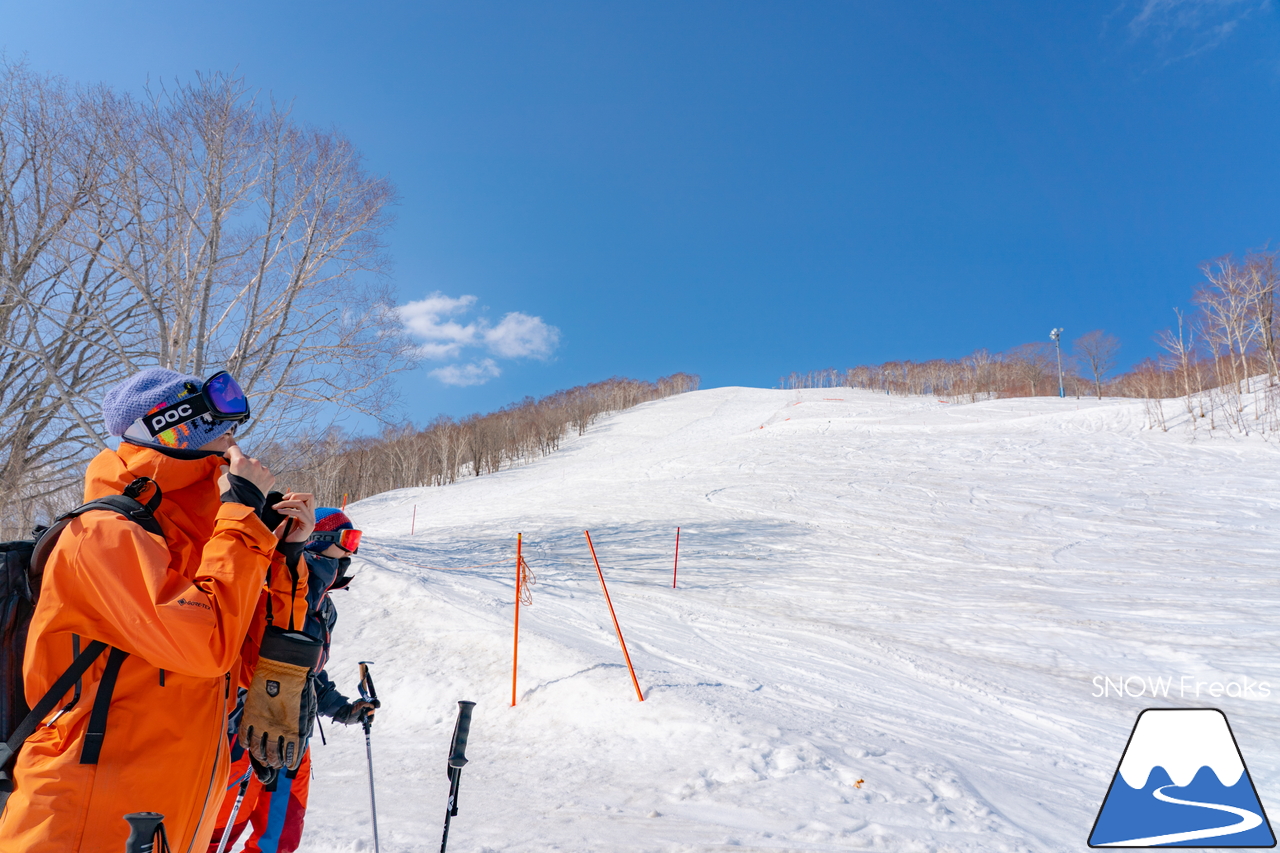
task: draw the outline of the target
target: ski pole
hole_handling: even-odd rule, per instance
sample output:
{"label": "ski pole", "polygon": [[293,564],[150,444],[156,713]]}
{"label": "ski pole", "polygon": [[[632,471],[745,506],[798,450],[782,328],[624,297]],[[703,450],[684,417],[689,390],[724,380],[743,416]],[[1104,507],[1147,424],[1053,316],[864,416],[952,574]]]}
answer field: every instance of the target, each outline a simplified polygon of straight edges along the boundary
{"label": "ski pole", "polygon": [[450,818],[458,814],[458,794],[461,770],[468,760],[465,754],[474,702],[463,700],[458,702],[459,710],[447,765],[447,772],[450,783],[450,790],[447,804],[441,848],[441,853],[445,853],[450,825]]}
{"label": "ski pole", "polygon": [[234,830],[235,823],[249,784],[253,771],[248,769],[239,784],[237,795],[228,819],[223,829],[216,853],[225,853]]}
{"label": "ski pole", "polygon": [[[368,764],[372,823],[375,853],[379,853],[379,842],[377,824],[376,806],[370,732],[372,722],[367,708],[361,710],[360,719],[365,735]],[[362,699],[375,705],[379,705],[369,668],[371,661],[359,661],[360,678],[359,689]]]}
{"label": "ski pole", "polygon": [[163,823],[164,814],[152,812],[139,812],[122,816],[130,824],[130,833],[126,843],[125,853],[157,853],[155,843],[158,837],[162,845],[161,851],[168,853],[169,847]]}

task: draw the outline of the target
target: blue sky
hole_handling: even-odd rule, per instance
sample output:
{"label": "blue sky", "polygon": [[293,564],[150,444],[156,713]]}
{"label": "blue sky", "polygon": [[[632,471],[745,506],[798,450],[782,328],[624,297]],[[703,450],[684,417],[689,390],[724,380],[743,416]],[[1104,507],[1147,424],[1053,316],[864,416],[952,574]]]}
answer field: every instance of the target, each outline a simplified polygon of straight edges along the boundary
{"label": "blue sky", "polygon": [[1125,365],[1158,352],[1151,339],[1187,301],[1204,259],[1280,242],[1280,18],[1271,0],[1138,0],[1134,2],[584,2],[349,3],[343,2],[94,2],[0,3],[0,49],[40,70],[137,91],[146,81],[228,70],[293,105],[299,119],[341,129],[402,195],[390,241],[395,289],[435,358],[402,379],[406,415],[421,424],[440,413],[460,415],[618,374],[649,379],[676,371],[699,373],[705,385],[773,385],[787,372],[892,360],[952,357],[1039,340],[1061,325],[1068,340],[1099,327],[1119,336]]}

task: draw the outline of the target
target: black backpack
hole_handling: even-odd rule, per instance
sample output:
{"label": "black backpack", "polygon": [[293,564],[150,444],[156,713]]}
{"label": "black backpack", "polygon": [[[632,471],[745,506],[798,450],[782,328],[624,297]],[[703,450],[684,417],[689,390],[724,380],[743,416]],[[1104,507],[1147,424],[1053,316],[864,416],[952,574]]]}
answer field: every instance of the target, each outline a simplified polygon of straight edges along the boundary
{"label": "black backpack", "polygon": [[[25,698],[22,669],[28,629],[40,591],[44,563],[63,529],[74,518],[94,510],[115,512],[155,535],[164,536],[154,513],[162,498],[161,490],[151,479],[144,477],[136,479],[119,495],[112,495],[90,501],[58,517],[49,527],[35,530],[36,539],[0,543],[0,559],[3,563],[3,574],[0,578],[0,686],[0,792],[0,808],[13,788],[7,769],[12,757],[62,696],[75,687],[75,695],[67,710],[80,698],[80,679],[91,664],[108,648],[103,641],[91,641],[34,707],[29,709]],[[112,648],[92,712],[80,763],[97,763],[116,675],[127,653]],[[144,504],[137,500],[149,483],[155,494]]]}

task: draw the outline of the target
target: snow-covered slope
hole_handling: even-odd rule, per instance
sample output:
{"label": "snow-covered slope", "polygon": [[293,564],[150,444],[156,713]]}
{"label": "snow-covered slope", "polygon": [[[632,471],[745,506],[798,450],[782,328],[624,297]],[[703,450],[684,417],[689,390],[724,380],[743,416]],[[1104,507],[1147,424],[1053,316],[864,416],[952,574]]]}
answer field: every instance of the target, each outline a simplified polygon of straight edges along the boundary
{"label": "snow-covered slope", "polygon": [[[373,730],[382,851],[437,850],[446,797],[445,757],[459,698],[478,702],[450,851],[958,850],[971,851],[1081,851],[1138,712],[1145,707],[1221,707],[1232,725],[1264,806],[1280,811],[1280,610],[1277,606],[1280,456],[1269,443],[1145,431],[1141,402],[1041,399],[954,405],[847,390],[795,391],[723,388],[651,403],[609,419],[534,464],[446,487],[390,492],[348,508],[367,533],[353,590],[337,594],[340,615],[329,672],[352,691],[358,659],[371,659],[384,707]],[[328,746],[316,742],[306,852],[372,849],[363,738],[357,728],[327,727]],[[520,531],[537,583],[521,618],[519,704],[510,708],[515,540]],[[591,530],[646,701],[636,701],[583,535]],[[1168,696],[1116,696],[1115,683],[1164,678]],[[675,527],[682,527],[679,589],[670,588]]]}

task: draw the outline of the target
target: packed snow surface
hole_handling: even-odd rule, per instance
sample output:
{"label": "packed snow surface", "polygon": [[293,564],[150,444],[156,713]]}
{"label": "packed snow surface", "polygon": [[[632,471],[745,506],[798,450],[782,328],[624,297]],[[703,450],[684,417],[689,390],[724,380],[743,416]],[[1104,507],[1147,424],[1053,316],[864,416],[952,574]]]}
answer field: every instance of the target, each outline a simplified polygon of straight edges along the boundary
{"label": "packed snow surface", "polygon": [[[1280,454],[1266,441],[1191,430],[1185,415],[1166,432],[1146,429],[1142,402],[1039,398],[959,404],[841,389],[798,391],[720,388],[653,402],[603,420],[536,463],[442,487],[399,490],[347,508],[366,533],[352,590],[334,594],[340,612],[329,673],[351,694],[359,660],[370,660],[383,706],[371,734],[382,852],[438,850],[447,794],[446,757],[459,699],[477,702],[449,851],[1082,851],[1139,711],[1148,707],[1222,708],[1264,805],[1280,814],[1280,610],[1277,606]],[[364,739],[358,727],[327,726],[328,746],[316,740],[305,852],[373,850]],[[517,706],[511,707],[516,533],[538,582],[521,614]],[[635,694],[583,533],[592,537],[645,701]],[[678,587],[671,588],[676,528],[681,528]]]}

